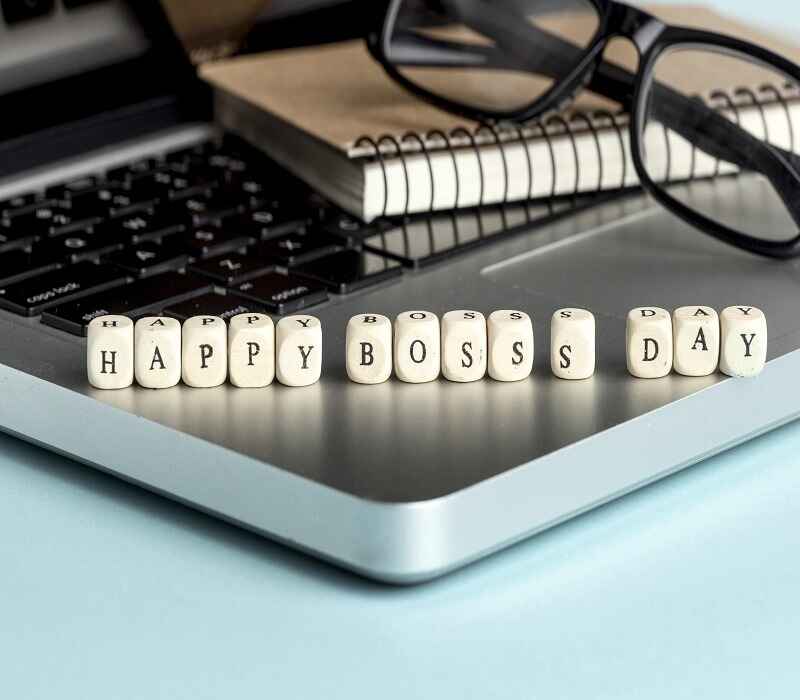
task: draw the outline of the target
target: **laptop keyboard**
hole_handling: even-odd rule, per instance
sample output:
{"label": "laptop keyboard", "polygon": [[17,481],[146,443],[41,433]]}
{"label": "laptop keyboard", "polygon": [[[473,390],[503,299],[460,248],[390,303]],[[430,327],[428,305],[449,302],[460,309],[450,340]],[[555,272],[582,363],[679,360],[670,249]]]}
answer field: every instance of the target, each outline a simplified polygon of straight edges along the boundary
{"label": "laptop keyboard", "polygon": [[392,256],[362,250],[362,236],[352,237],[353,230],[372,230],[351,219],[257,151],[238,140],[227,137],[127,165],[0,202],[0,308],[26,317],[39,316],[46,325],[80,336],[94,317],[109,313],[136,316],[164,313],[181,319],[200,313],[230,316],[247,311],[265,311],[279,316],[325,303],[331,294],[346,294],[401,276],[403,266]]}
{"label": "laptop keyboard", "polygon": [[89,321],[102,314],[124,314],[134,318],[161,313],[181,319],[203,313],[228,317],[248,310],[284,316],[328,302],[332,295],[347,295],[400,277],[404,268],[420,268],[598,203],[601,198],[593,194],[544,204],[531,203],[486,208],[399,221],[380,220],[366,225],[335,207],[258,151],[239,140],[229,136],[155,157],[142,159],[120,167],[0,201],[0,308],[20,316],[39,317],[42,323],[72,334],[84,335]]}

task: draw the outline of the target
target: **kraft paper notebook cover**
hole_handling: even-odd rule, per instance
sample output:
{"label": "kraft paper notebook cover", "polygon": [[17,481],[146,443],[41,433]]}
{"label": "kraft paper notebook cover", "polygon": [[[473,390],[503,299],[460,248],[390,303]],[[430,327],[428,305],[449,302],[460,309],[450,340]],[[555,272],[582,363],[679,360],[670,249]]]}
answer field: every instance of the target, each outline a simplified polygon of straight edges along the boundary
{"label": "kraft paper notebook cover", "polygon": [[[633,186],[637,184],[627,142],[627,116],[615,114],[618,106],[586,91],[570,110],[595,114],[590,127],[584,120],[551,122],[545,134],[534,124],[521,130],[499,126],[495,133],[432,106],[410,94],[388,77],[368,52],[363,41],[352,41],[332,45],[237,57],[203,64],[200,75],[215,87],[218,119],[225,127],[245,137],[350,212],[369,222],[380,216],[451,209]],[[800,102],[797,91],[780,86],[781,99],[759,92],[760,106],[736,91],[741,85],[759,89],[765,74],[757,67],[731,75],[725,62],[708,62],[701,66],[676,65],[670,82],[689,93],[707,96],[718,89],[727,93],[742,125],[757,133],[765,119],[773,142],[791,141],[794,133],[800,134]],[[652,10],[666,22],[713,30],[750,40],[800,62],[800,49],[771,35],[760,33],[702,7],[661,7]],[[657,156],[671,168],[672,177],[709,175],[716,164],[698,159],[689,145],[677,139],[656,139],[649,149],[664,151]],[[637,58],[629,43],[617,40],[611,44],[605,58],[633,69]],[[381,158],[375,158],[375,148],[362,135],[381,145]],[[462,127],[475,134],[476,148],[462,131]],[[447,140],[430,134],[431,130],[448,135]]]}

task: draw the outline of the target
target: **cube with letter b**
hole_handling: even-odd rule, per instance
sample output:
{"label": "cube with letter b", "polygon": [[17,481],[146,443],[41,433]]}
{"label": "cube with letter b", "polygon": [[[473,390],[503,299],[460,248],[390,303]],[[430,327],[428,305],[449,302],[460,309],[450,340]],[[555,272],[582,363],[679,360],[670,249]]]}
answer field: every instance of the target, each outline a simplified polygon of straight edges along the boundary
{"label": "cube with letter b", "polygon": [[352,317],[347,324],[346,335],[346,370],[351,381],[363,384],[379,384],[388,380],[392,371],[392,325],[390,319],[380,314],[364,313]]}
{"label": "cube with letter b", "polygon": [[299,387],[307,386],[315,383],[320,379],[322,367],[322,329],[320,321],[316,317],[305,315],[295,315],[279,319],[276,329],[276,372],[278,381],[286,386]]}
{"label": "cube with letter b", "polygon": [[260,313],[243,313],[230,318],[228,334],[228,367],[230,383],[239,388],[258,388],[267,386],[272,383],[275,375],[275,333],[274,324],[270,316]]}
{"label": "cube with letter b", "polygon": [[217,316],[196,316],[186,320],[183,325],[182,334],[182,378],[186,385],[197,388],[209,388],[218,386],[225,382],[227,375],[227,327],[224,320]]}
{"label": "cube with letter b", "polygon": [[627,318],[626,337],[627,370],[635,377],[649,379],[665,377],[671,372],[673,365],[673,334],[671,316],[665,309],[654,307],[641,307],[630,311]]}
{"label": "cube with letter b", "polygon": [[134,376],[134,329],[133,322],[125,316],[113,315],[106,315],[95,318],[89,323],[87,333],[87,371],[89,382],[97,389],[120,389],[128,387],[132,384]]}

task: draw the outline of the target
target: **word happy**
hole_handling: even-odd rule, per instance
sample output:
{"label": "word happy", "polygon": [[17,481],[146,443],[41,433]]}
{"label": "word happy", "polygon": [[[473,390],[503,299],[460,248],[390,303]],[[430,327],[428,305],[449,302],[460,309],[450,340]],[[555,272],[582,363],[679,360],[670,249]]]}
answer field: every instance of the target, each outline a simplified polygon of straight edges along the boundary
{"label": "word happy", "polygon": [[[322,374],[322,326],[318,318],[308,315],[287,316],[276,323],[266,314],[246,313],[233,317],[228,324],[218,316],[195,316],[182,323],[169,317],[145,317],[134,323],[125,316],[103,316],[92,320],[88,327],[87,368],[89,382],[99,389],[121,389],[135,382],[144,388],[164,389],[182,382],[196,388],[216,387],[227,381],[239,388],[265,387],[275,381],[295,388],[316,383]],[[393,322],[384,315],[368,313],[353,316],[347,324],[345,347],[346,368],[349,379],[360,384],[382,384],[393,375],[407,383],[425,383],[443,377],[451,382],[474,382],[488,376],[500,382],[522,381],[531,375],[534,362],[533,319],[521,310],[498,310],[486,317],[476,310],[456,310],[439,317],[425,310],[400,313]],[[729,306],[719,314],[708,306],[677,308],[672,314],[658,307],[641,307],[629,311],[626,327],[627,370],[635,377],[649,380],[666,376],[673,371],[685,376],[707,376],[719,370],[728,375],[742,377],[758,375],[766,364],[767,328],[764,313],[753,306]],[[596,319],[590,311],[570,307],[556,311],[551,319],[550,364],[553,375],[564,380],[584,380],[594,375],[596,360]]]}

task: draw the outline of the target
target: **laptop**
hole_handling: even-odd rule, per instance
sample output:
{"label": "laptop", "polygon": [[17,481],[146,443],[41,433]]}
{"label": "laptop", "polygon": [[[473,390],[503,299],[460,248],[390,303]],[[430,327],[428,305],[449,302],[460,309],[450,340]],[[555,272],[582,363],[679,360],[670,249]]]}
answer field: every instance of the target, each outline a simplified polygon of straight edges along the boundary
{"label": "laptop", "polygon": [[[800,283],[798,264],[763,260],[705,237],[638,195],[608,199],[535,227],[517,226],[514,235],[469,236],[473,244],[445,255],[454,231],[486,230],[507,212],[469,212],[422,224],[437,253],[429,263],[406,267],[352,242],[354,222],[247,144],[221,132],[214,123],[210,100],[157,1],[1,0],[0,44],[0,430],[372,579],[401,585],[426,581],[464,566],[792,420],[800,413],[800,395],[792,388],[800,370],[800,323],[796,308]],[[324,332],[323,380],[311,387],[213,388],[95,390],[87,382],[84,333],[89,319],[106,312],[175,316],[265,311],[277,318],[300,309],[320,317]],[[454,308],[523,309],[534,318],[536,359],[532,378],[515,384],[500,382],[358,385],[347,380],[344,355],[345,322],[358,312],[394,314],[419,307],[440,314]],[[755,379],[665,377],[658,380],[636,380],[625,371],[625,313],[634,306],[657,305],[670,309],[687,304],[759,306],[767,315],[770,332],[767,369]],[[593,378],[575,383],[554,379],[549,369],[549,319],[556,308],[587,307],[597,316],[598,370]],[[320,284],[298,283],[301,268],[311,261]],[[767,227],[773,213],[750,208]]]}

